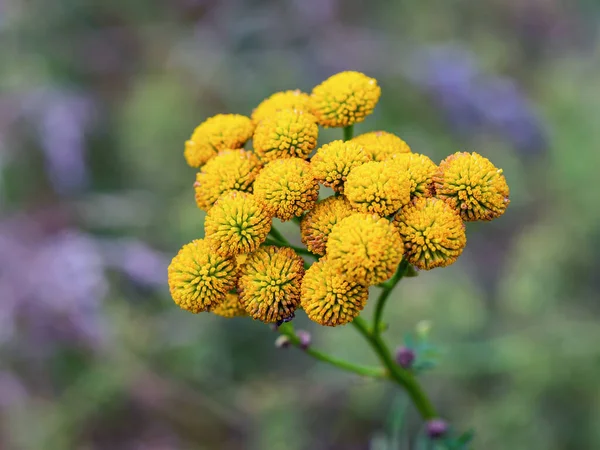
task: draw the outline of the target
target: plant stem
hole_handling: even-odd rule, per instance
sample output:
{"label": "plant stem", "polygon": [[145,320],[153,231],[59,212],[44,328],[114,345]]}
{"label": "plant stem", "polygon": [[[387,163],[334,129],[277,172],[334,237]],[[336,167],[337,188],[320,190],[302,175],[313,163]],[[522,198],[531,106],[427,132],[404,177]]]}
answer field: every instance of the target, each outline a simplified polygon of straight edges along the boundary
{"label": "plant stem", "polygon": [[269,239],[265,240],[265,244],[270,245],[283,246],[288,247],[292,249],[297,253],[303,255],[310,256],[318,260],[318,256],[314,254],[307,249],[302,247],[295,246],[289,243],[289,241],[277,230],[273,233],[274,228],[272,226],[271,231],[273,239]]}
{"label": "plant stem", "polygon": [[273,225],[269,233],[274,239],[278,241],[282,244],[288,246],[291,244],[289,242],[282,233],[280,233]]}
{"label": "plant stem", "polygon": [[385,283],[380,285],[383,289],[377,301],[373,322],[373,332],[380,335],[381,329],[381,323],[384,307],[388,298],[393,290],[407,272],[409,265],[406,259],[403,259],[399,265],[393,277]]}
{"label": "plant stem", "polygon": [[375,351],[383,364],[387,369],[390,378],[405,389],[408,393],[412,401],[420,413],[423,419],[427,420],[436,417],[437,415],[431,402],[412,373],[400,367],[394,360],[387,346],[379,334],[370,330],[365,320],[360,317],[356,317],[352,323],[363,336]]}
{"label": "plant stem", "polygon": [[354,130],[354,125],[350,125],[348,126],[343,128],[343,133],[344,141],[348,141],[348,140],[352,139]]}
{"label": "plant stem", "polygon": [[[309,348],[303,349],[307,354],[318,360],[322,361],[346,371],[354,373],[363,376],[374,378],[386,378],[387,376],[386,371],[380,368],[354,364],[347,361],[336,358],[314,349],[311,347],[307,347]],[[288,337],[291,344],[301,349],[301,343],[300,338],[296,335],[292,324],[288,322],[281,325],[278,329],[280,333]]]}

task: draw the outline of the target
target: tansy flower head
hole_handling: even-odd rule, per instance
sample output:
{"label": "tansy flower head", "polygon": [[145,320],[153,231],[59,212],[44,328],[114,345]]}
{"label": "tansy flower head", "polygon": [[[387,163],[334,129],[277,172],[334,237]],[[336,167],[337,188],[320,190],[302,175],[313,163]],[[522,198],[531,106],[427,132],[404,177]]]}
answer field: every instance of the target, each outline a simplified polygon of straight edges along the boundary
{"label": "tansy flower head", "polygon": [[322,325],[329,326],[342,325],[352,321],[364,307],[368,298],[368,288],[354,281],[348,280],[335,268],[328,263],[325,258],[315,263],[307,270],[302,282],[301,299],[301,305],[310,319]]}
{"label": "tansy flower head", "polygon": [[436,196],[444,200],[459,212],[464,221],[491,220],[498,217],[504,213],[509,203],[509,189],[501,169],[496,168],[488,159],[476,153],[457,152],[441,162],[436,173],[433,178]]}
{"label": "tansy flower head", "polygon": [[226,149],[234,149],[241,148],[252,136],[254,130],[254,126],[250,118],[236,114],[219,114],[208,119],[199,125],[194,131],[189,141],[186,141],[184,155],[187,162],[191,167],[199,167],[205,164],[208,160],[217,155],[218,151]]}
{"label": "tansy flower head", "polygon": [[428,197],[432,196],[433,186],[433,177],[437,169],[437,167],[433,161],[425,155],[414,153],[404,153],[395,155],[388,161],[397,171],[407,173],[410,183],[410,189],[411,199],[419,197]]}
{"label": "tansy flower head", "polygon": [[222,317],[229,318],[237,317],[242,316],[246,316],[247,314],[244,308],[240,304],[238,295],[233,293],[228,293],[223,301],[218,304],[214,307],[210,309],[211,312]]}
{"label": "tansy flower head", "polygon": [[263,101],[256,107],[252,113],[252,119],[256,125],[257,124],[264,119],[281,110],[288,109],[308,112],[310,99],[309,95],[298,90],[289,90],[287,91],[279,92],[275,93]]}
{"label": "tansy flower head", "polygon": [[252,185],[262,166],[257,156],[253,153],[245,150],[240,149],[238,150],[226,150],[222,151],[215,157],[208,161],[197,175],[194,185],[196,202],[199,208],[208,210],[221,195],[231,190],[246,192],[252,192]]}
{"label": "tansy flower head", "polygon": [[266,165],[259,174],[254,184],[254,194],[257,200],[263,204],[267,211],[284,221],[290,220],[293,216],[299,216],[305,211],[313,207],[318,197],[318,183],[314,176],[309,163],[299,158],[290,158],[273,161]]}
{"label": "tansy flower head", "polygon": [[389,158],[393,155],[399,154],[410,153],[411,150],[407,143],[397,136],[391,133],[383,131],[375,131],[362,134],[353,138],[352,141],[361,145],[374,161],[383,161]]}
{"label": "tansy flower head", "polygon": [[395,212],[410,201],[410,183],[407,172],[395,169],[395,166],[386,162],[378,162],[372,161],[355,168],[350,173],[345,184],[344,192],[352,207],[359,212],[370,213],[386,216]]}
{"label": "tansy flower head", "polygon": [[292,249],[285,247],[266,246],[249,255],[247,260],[242,269],[242,273],[238,282],[238,289],[240,302],[249,315],[266,323],[274,323],[290,317],[300,303],[300,296],[301,282],[304,275],[304,261]]}
{"label": "tansy flower head", "polygon": [[315,207],[305,215],[300,224],[301,240],[307,246],[308,250],[316,254],[325,255],[327,240],[333,226],[345,218],[355,213],[354,212],[348,201],[342,196],[338,197],[329,197],[316,203]]}
{"label": "tansy flower head", "polygon": [[224,257],[212,251],[208,243],[204,239],[199,239],[183,246],[171,262],[168,268],[168,282],[172,299],[183,309],[195,313],[206,311],[214,307],[224,300],[225,296],[235,285],[237,277],[235,262],[232,258]]}
{"label": "tansy flower head", "polygon": [[311,111],[318,120],[319,124],[325,127],[344,127],[364,121],[365,117],[373,112],[381,94],[381,90],[376,80],[358,72],[347,71],[335,74],[314,88],[312,92],[310,101]]}
{"label": "tansy flower head", "polygon": [[271,228],[271,221],[272,217],[258,201],[250,194],[236,191],[232,191],[221,196],[207,214],[205,221],[205,238],[216,252],[226,256],[232,256],[242,253],[248,253],[253,251],[264,242]]}
{"label": "tansy flower head", "polygon": [[372,285],[380,283],[390,278],[394,273],[402,258],[403,247],[401,238],[396,227],[387,220],[376,215],[357,213],[344,219],[333,227],[327,243],[327,259],[332,266],[350,280],[366,285]]}
{"label": "tansy flower head", "polygon": [[258,125],[254,134],[253,141],[254,150],[264,161],[271,161],[276,159],[296,157],[306,158],[315,147],[317,142],[318,130],[315,117],[309,113],[299,110],[285,109],[274,113],[261,121]]}
{"label": "tansy flower head", "polygon": [[370,161],[370,157],[364,150],[362,146],[350,141],[345,142],[340,140],[336,140],[328,144],[323,145],[311,159],[311,165],[315,175],[319,182],[339,193],[344,193],[344,184],[348,175],[352,169]]}
{"label": "tansy flower head", "polygon": [[465,247],[466,243],[465,227],[458,213],[444,201],[434,198],[418,198],[414,204],[410,204],[404,208],[395,216],[394,221],[398,228],[403,240],[405,249],[405,256],[410,263],[421,269],[427,270],[437,267],[444,267],[454,263]]}

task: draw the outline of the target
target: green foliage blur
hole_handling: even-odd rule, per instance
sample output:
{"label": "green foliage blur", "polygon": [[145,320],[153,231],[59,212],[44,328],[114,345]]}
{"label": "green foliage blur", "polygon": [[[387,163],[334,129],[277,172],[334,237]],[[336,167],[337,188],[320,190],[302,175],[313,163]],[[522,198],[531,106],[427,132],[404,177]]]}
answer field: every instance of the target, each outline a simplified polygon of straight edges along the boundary
{"label": "green foliage blur", "polygon": [[[216,113],[246,113],[274,91],[299,88],[306,91],[338,70],[359,70],[378,79],[383,94],[374,114],[356,127],[356,133],[380,129],[397,133],[416,151],[439,161],[455,151],[478,151],[504,170],[511,190],[511,203],[505,215],[494,222],[467,224],[468,247],[455,265],[403,280],[387,305],[385,339],[394,347],[426,320],[431,326],[429,339],[440,349],[436,367],[421,377],[441,415],[459,430],[475,429],[474,449],[600,449],[600,277],[600,207],[597,172],[600,165],[600,90],[599,3],[590,0],[374,1],[310,0],[174,0],[167,2],[76,0],[0,0],[0,448],[10,450],[142,450],[177,449],[335,450],[417,448],[420,427],[416,414],[408,408],[403,429],[389,443],[384,437],[403,398],[394,386],[379,381],[363,380],[314,361],[296,349],[275,349],[272,329],[249,319],[226,319],[183,312],[170,299],[166,284],[166,264],[182,245],[203,235],[203,214],[195,205],[192,186],[196,173],[183,160],[183,144],[197,124]],[[320,328],[300,313],[295,326],[312,332],[313,346],[358,363],[377,364],[369,349],[352,327]],[[294,223],[279,228],[296,244],[301,244]],[[339,129],[322,131],[319,144],[342,137]]]}

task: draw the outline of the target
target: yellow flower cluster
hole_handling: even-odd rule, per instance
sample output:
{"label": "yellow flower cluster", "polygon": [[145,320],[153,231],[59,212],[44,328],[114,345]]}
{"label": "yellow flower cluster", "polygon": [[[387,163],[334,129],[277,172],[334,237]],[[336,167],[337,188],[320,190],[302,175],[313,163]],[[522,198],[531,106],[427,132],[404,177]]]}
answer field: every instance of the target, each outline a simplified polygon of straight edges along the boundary
{"label": "yellow flower cluster", "polygon": [[[487,159],[476,153],[459,152],[446,158],[438,166],[427,156],[413,152],[400,137],[385,131],[370,131],[351,139],[352,126],[373,112],[381,92],[376,80],[357,72],[342,72],[317,85],[310,94],[295,90],[275,93],[256,107],[250,117],[233,114],[219,114],[200,124],[186,143],[184,155],[190,166],[198,168],[194,190],[197,206],[206,211],[205,237],[184,245],[168,268],[170,293],[180,308],[196,313],[206,311],[228,318],[248,316],[266,323],[281,323],[291,319],[300,307],[311,320],[325,326],[339,326],[353,321],[367,304],[369,287],[389,280],[399,268],[402,260],[424,270],[447,266],[455,262],[466,246],[465,221],[494,219],[503,214],[509,202],[509,190],[503,174]],[[299,224],[299,239],[307,248],[293,247],[272,225],[273,218],[283,221],[296,220]],[[319,127],[345,127],[344,138],[317,146]],[[319,185],[333,189],[334,195],[319,200]],[[252,138],[252,146],[243,147]]]}

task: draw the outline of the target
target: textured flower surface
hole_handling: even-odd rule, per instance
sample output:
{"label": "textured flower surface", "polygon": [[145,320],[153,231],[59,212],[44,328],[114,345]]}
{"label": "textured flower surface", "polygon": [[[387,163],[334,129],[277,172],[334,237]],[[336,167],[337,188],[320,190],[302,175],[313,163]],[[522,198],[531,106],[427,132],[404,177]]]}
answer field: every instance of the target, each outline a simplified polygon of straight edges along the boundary
{"label": "textured flower surface", "polygon": [[237,272],[235,262],[232,258],[224,257],[214,252],[205,240],[199,239],[183,246],[168,267],[168,281],[171,295],[174,301],[183,309],[195,313],[206,311],[214,307],[224,300],[226,295],[235,285],[237,277]]}
{"label": "textured flower surface", "polygon": [[200,167],[216,155],[220,150],[241,148],[252,136],[254,130],[254,126],[250,118],[236,114],[219,114],[208,119],[199,125],[194,131],[191,137],[185,144],[184,156],[188,164],[192,167]]}
{"label": "textured flower surface", "polygon": [[329,197],[316,203],[315,207],[305,215],[300,224],[301,240],[307,246],[308,250],[316,254],[324,255],[326,251],[326,246],[327,240],[333,226],[345,218],[355,213],[350,204],[342,195],[337,197]]}
{"label": "textured flower surface", "polygon": [[344,219],[333,227],[327,243],[327,259],[331,265],[348,279],[366,285],[372,285],[380,283],[390,278],[394,273],[402,258],[403,246],[401,238],[396,227],[387,220],[376,215],[370,214],[356,213]]}
{"label": "textured flower surface", "polygon": [[256,125],[257,124],[264,119],[281,110],[288,109],[309,112],[309,106],[310,96],[307,94],[298,90],[287,90],[289,91],[278,92],[273,94],[258,105],[252,113],[252,119]]}
{"label": "textured flower surface", "polygon": [[310,319],[322,325],[331,326],[342,325],[352,321],[364,307],[368,299],[368,288],[356,282],[347,279],[324,258],[310,266],[303,279],[301,294],[301,305]]}
{"label": "textured flower surface", "polygon": [[457,152],[441,162],[436,173],[433,178],[436,195],[439,199],[444,199],[447,203],[458,211],[464,221],[475,221],[479,220],[488,221],[501,216],[505,211],[509,203],[509,188],[501,169],[496,168],[488,159],[476,153]]}
{"label": "textured flower surface", "polygon": [[363,147],[355,143],[349,141],[345,142],[340,140],[336,140],[328,144],[323,145],[311,159],[311,165],[315,175],[319,182],[339,193],[343,193],[344,189],[344,184],[351,170],[371,160],[370,156],[364,151]]}
{"label": "textured flower surface", "polygon": [[433,195],[433,177],[437,170],[437,167],[433,161],[425,155],[414,153],[405,153],[393,155],[389,161],[392,166],[398,171],[407,173],[411,185],[410,190],[411,199],[422,197],[429,197]]}
{"label": "textured flower surface", "polygon": [[383,131],[375,131],[362,134],[353,138],[351,141],[363,146],[365,150],[374,161],[383,161],[394,155],[399,154],[410,153],[411,150],[407,143],[397,136],[391,133]]}
{"label": "textured flower surface", "polygon": [[221,151],[218,155],[207,162],[196,176],[196,182],[194,183],[195,199],[198,207],[204,210],[208,210],[221,195],[232,190],[247,192],[252,192],[252,185],[262,166],[261,162],[253,152],[239,149],[240,150],[227,150]]}
{"label": "textured flower surface", "polygon": [[250,194],[236,191],[232,191],[221,196],[207,214],[205,221],[205,235],[206,239],[215,251],[226,256],[232,256],[253,251],[264,242],[271,228],[272,217],[258,201]]}
{"label": "textured flower surface", "polygon": [[335,74],[314,88],[310,98],[311,111],[317,119],[320,125],[327,127],[344,127],[364,121],[365,117],[373,112],[381,94],[381,90],[375,79],[358,72],[348,71]]}
{"label": "textured flower surface", "polygon": [[296,157],[306,159],[317,144],[318,128],[315,117],[309,113],[299,110],[284,109],[274,113],[261,121],[258,125],[254,134],[253,141],[254,150],[263,161],[272,161],[276,159]]}
{"label": "textured flower surface", "polygon": [[301,283],[304,275],[304,261],[292,249],[285,247],[265,246],[250,255],[242,268],[242,272],[238,282],[239,301],[250,316],[266,323],[274,323],[291,317],[300,302]]}
{"label": "textured flower surface", "polygon": [[350,173],[345,184],[344,192],[352,207],[359,212],[370,213],[386,216],[394,213],[410,201],[410,190],[411,184],[406,170],[397,170],[396,166],[387,162],[378,162],[372,161],[355,168]]}
{"label": "textured flower surface", "polygon": [[298,158],[290,158],[273,161],[267,164],[257,177],[254,186],[254,194],[257,200],[263,204],[267,211],[276,217],[284,221],[290,220],[293,216],[300,216],[304,211],[312,209],[318,197],[318,183],[308,162]]}
{"label": "textured flower surface", "polygon": [[222,317],[229,318],[244,316],[248,315],[245,310],[240,303],[238,295],[233,293],[228,293],[223,301],[218,304],[210,309],[211,312]]}
{"label": "textured flower surface", "polygon": [[444,267],[454,263],[462,252],[466,244],[465,227],[457,211],[445,202],[435,198],[420,198],[400,211],[394,218],[394,222],[397,226],[404,243],[405,251],[405,256],[410,263],[421,269],[427,270],[439,267]]}

